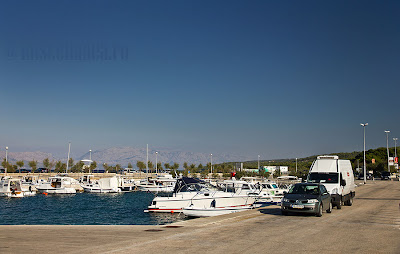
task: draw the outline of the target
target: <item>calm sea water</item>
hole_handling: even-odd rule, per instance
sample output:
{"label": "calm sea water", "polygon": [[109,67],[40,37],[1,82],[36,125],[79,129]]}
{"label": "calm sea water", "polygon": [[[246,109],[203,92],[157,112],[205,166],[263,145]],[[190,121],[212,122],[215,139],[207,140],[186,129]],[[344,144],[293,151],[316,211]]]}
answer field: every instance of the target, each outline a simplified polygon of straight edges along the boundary
{"label": "calm sea water", "polygon": [[141,192],[128,192],[130,193],[100,194],[82,193],[67,195],[48,195],[38,194],[32,197],[16,198],[0,198],[0,224],[5,225],[47,225],[51,224],[64,225],[153,225],[166,224],[185,219],[183,215],[175,214],[163,214],[143,213],[154,197],[154,194]]}

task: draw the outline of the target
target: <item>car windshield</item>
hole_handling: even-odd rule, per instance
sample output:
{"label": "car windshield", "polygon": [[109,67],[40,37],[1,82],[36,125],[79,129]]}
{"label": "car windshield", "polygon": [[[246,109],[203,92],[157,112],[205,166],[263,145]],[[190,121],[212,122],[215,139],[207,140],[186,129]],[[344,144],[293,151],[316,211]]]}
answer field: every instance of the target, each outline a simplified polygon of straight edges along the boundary
{"label": "car windshield", "polygon": [[338,183],[339,174],[337,173],[311,173],[308,178],[308,181],[316,183],[322,182],[320,183]]}
{"label": "car windshield", "polygon": [[317,185],[312,185],[296,184],[291,187],[288,193],[291,194],[303,194],[318,195],[319,193],[319,186]]}

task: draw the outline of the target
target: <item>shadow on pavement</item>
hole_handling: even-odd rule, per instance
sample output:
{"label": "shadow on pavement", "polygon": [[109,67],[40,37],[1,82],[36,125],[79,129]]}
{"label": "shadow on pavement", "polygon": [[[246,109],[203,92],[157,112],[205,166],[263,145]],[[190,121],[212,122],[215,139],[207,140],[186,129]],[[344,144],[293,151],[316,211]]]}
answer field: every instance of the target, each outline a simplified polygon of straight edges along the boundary
{"label": "shadow on pavement", "polygon": [[369,200],[391,200],[395,201],[400,200],[400,198],[356,198],[354,199]]}
{"label": "shadow on pavement", "polygon": [[261,208],[259,209],[260,213],[265,214],[275,215],[282,216],[281,211],[282,210],[278,207],[271,208],[273,207],[269,208]]}
{"label": "shadow on pavement", "polygon": [[287,215],[282,215],[280,207],[276,207],[272,208],[272,207],[270,208],[263,208],[259,209],[260,213],[265,214],[273,215],[278,216],[284,216],[282,217],[291,216],[296,216],[309,217],[313,217],[316,215],[308,213],[294,212],[289,212],[289,214]]}

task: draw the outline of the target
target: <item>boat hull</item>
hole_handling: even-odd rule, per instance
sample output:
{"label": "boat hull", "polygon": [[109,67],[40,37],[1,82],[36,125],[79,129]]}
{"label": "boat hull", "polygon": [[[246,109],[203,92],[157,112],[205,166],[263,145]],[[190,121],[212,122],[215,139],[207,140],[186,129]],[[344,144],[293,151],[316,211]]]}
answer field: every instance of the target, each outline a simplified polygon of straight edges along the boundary
{"label": "boat hull", "polygon": [[148,208],[148,212],[181,212],[185,208],[191,206],[204,209],[212,207],[231,207],[250,206],[256,201],[257,197],[245,195],[236,195],[231,193],[223,192],[216,192],[214,193],[185,193],[179,194],[179,193],[172,197],[158,197],[154,198],[152,204]]}
{"label": "boat hull", "polygon": [[103,189],[91,188],[83,187],[84,191],[84,192],[93,193],[116,193],[122,191],[119,189]]}
{"label": "boat hull", "polygon": [[186,216],[193,217],[206,217],[217,216],[227,214],[234,213],[251,209],[254,208],[251,206],[240,206],[236,207],[231,207],[211,208],[205,208],[187,207],[183,208],[182,211]]}
{"label": "boat hull", "polygon": [[174,188],[175,187],[162,187],[147,185],[149,186],[143,185],[139,185],[137,186],[140,191],[149,192],[173,192]]}
{"label": "boat hull", "polygon": [[18,191],[16,192],[6,192],[0,193],[0,196],[12,198],[19,198],[24,197],[24,193],[22,191]]}
{"label": "boat hull", "polygon": [[69,187],[61,188],[38,188],[37,186],[37,191],[40,193],[57,194],[75,194],[76,192],[75,188],[67,188]]}

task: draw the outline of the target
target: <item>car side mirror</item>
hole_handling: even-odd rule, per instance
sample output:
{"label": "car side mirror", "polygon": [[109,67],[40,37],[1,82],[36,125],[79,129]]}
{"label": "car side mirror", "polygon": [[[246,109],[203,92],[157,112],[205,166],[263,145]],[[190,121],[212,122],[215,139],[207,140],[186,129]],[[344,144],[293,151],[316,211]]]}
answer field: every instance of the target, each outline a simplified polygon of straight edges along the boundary
{"label": "car side mirror", "polygon": [[346,186],[346,182],[343,178],[341,181],[341,185],[344,186]]}

